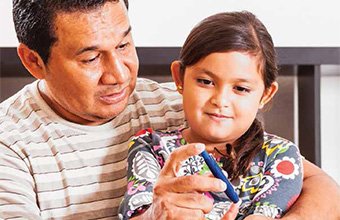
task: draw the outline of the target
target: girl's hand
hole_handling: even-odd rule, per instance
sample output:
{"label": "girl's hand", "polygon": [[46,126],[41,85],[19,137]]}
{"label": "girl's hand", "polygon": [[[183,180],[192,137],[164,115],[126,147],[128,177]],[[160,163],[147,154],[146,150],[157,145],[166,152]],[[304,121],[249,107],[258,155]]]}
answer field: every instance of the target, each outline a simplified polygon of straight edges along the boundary
{"label": "girl's hand", "polygon": [[223,216],[221,220],[234,220],[236,217],[238,213],[239,208],[237,204],[233,203],[232,203],[227,213]]}
{"label": "girl's hand", "polygon": [[249,216],[244,219],[247,220],[273,220],[273,218],[268,217],[260,215],[249,215]]}

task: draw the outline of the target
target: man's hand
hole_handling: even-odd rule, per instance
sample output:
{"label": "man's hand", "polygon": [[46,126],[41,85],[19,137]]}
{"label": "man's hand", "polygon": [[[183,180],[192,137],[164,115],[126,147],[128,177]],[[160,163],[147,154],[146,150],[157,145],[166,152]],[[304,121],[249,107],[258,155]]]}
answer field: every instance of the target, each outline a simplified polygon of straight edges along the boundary
{"label": "man's hand", "polygon": [[205,219],[203,214],[210,212],[213,206],[213,202],[208,197],[204,196],[202,192],[210,191],[219,192],[226,190],[226,186],[224,182],[218,179],[213,177],[197,175],[187,176],[182,176],[178,177],[177,174],[181,166],[181,162],[191,156],[197,155],[204,150],[204,144],[190,144],[188,145],[182,146],[171,153],[159,175],[157,182],[154,187],[153,198],[153,203],[145,213],[132,219],[149,219],[147,220],[156,219]]}

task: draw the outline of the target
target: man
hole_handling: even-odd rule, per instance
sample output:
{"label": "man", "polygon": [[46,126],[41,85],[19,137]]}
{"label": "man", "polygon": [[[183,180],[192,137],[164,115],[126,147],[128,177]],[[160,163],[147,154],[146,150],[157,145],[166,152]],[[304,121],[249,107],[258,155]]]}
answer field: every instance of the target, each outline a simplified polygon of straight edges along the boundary
{"label": "man", "polygon": [[[181,101],[172,87],[137,78],[138,62],[127,13],[128,1],[100,0],[67,1],[61,0],[13,0],[14,23],[19,41],[18,54],[24,66],[37,80],[0,104],[0,218],[49,219],[106,219],[117,218],[117,208],[126,189],[126,163],[128,139],[141,128],[150,127],[157,129],[175,128],[183,124]],[[199,194],[191,192],[208,190],[223,191],[226,187],[218,179],[200,176],[177,178],[172,174],[182,159],[200,152],[193,144],[178,150],[160,176],[156,187],[152,205],[147,212],[137,217],[147,219],[174,218],[186,219],[190,218],[199,219],[211,208],[211,203]],[[336,219],[339,190],[336,184],[319,169],[306,161],[304,191],[286,219],[326,219]],[[326,203],[321,195],[329,192]]]}

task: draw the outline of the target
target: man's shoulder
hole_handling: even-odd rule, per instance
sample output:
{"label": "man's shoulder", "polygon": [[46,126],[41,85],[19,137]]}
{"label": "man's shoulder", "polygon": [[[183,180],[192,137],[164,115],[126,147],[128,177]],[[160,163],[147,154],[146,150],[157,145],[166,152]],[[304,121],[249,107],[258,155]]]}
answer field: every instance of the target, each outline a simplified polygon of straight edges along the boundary
{"label": "man's shoulder", "polygon": [[168,105],[181,105],[181,100],[182,102],[181,96],[177,91],[175,86],[174,83],[160,83],[147,79],[141,78],[137,78],[136,88],[131,98],[134,100],[132,103],[136,103],[139,99],[140,100],[145,104],[149,105],[149,104],[153,105],[162,103]]}
{"label": "man's shoulder", "polygon": [[184,118],[181,95],[177,92],[173,83],[160,83],[147,79],[138,78],[137,80],[136,89],[130,97],[128,106],[122,115],[131,115],[132,112],[136,116],[138,115],[144,118],[148,119],[149,126],[151,125],[152,129],[160,130],[177,128],[183,124]]}
{"label": "man's shoulder", "polygon": [[29,84],[12,96],[0,103],[0,141],[4,143],[8,141],[10,138],[14,138],[15,134],[17,136],[23,134],[26,129],[32,127],[34,123],[36,123],[35,113],[39,111],[40,108],[33,97],[32,88],[36,85],[34,84]]}
{"label": "man's shoulder", "polygon": [[176,87],[174,83],[173,82],[169,82],[161,83],[148,79],[144,78],[137,78],[136,89],[137,92],[144,92],[161,91],[167,92],[176,93]]}
{"label": "man's shoulder", "polygon": [[11,107],[14,107],[12,106],[15,102],[16,104],[23,100],[25,101],[26,99],[31,97],[33,95],[31,94],[37,93],[37,85],[38,81],[35,81],[26,85],[21,89],[14,94],[0,103],[0,110]]}

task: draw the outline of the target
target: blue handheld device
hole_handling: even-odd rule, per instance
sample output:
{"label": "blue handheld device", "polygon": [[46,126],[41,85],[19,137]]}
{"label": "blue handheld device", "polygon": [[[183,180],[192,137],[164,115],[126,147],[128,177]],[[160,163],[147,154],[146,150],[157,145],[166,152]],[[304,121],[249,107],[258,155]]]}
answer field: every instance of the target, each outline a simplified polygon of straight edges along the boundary
{"label": "blue handheld device", "polygon": [[230,182],[223,173],[221,169],[216,162],[208,153],[205,149],[201,154],[201,155],[204,159],[207,165],[215,177],[220,179],[227,184],[227,188],[225,191],[226,194],[230,199],[233,203],[238,203],[240,200],[231,183]]}

